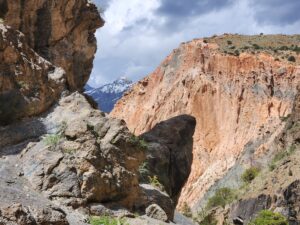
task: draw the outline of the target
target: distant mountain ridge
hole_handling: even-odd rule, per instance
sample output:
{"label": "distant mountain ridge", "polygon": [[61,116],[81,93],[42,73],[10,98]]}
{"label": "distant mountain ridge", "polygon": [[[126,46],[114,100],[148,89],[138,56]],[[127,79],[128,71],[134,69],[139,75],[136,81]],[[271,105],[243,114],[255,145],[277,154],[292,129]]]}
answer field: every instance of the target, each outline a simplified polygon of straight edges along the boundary
{"label": "distant mountain ridge", "polygon": [[123,95],[128,89],[130,89],[133,84],[133,82],[125,77],[120,77],[120,78],[111,83],[106,84],[98,88],[92,88],[91,86],[87,85],[86,85],[85,89],[85,93],[93,98],[98,104],[99,109],[103,111],[108,113],[112,111],[113,108],[116,103]]}

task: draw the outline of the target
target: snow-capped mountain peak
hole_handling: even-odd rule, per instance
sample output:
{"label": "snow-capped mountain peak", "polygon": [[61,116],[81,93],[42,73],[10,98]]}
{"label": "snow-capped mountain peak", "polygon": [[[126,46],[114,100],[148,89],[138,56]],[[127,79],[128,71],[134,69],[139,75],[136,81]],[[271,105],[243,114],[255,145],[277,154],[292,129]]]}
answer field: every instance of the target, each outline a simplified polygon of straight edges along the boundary
{"label": "snow-capped mountain peak", "polygon": [[90,86],[87,85],[85,93],[89,95],[97,102],[100,109],[105,112],[109,112],[113,109],[114,105],[123,95],[133,84],[133,82],[127,78],[123,76],[111,83],[106,84],[98,88],[91,89]]}

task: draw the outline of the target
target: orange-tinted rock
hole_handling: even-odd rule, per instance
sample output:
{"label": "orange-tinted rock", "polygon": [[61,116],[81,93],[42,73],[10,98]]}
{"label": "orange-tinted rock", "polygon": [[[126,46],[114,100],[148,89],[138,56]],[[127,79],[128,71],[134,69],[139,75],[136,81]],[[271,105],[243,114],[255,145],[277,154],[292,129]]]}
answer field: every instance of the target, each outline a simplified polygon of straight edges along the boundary
{"label": "orange-tinted rock", "polygon": [[218,51],[218,45],[214,43],[204,43],[201,39],[180,45],[179,49],[174,50],[154,72],[134,86],[117,104],[110,115],[125,120],[130,130],[138,135],[150,129],[159,122],[181,114],[190,114],[198,120],[194,137],[194,156],[191,175],[182,192],[179,204],[186,202],[193,207],[198,200],[202,198],[206,191],[234,165],[247,144],[254,140],[262,140],[257,151],[265,151],[268,147],[269,141],[274,138],[272,134],[266,138],[266,134],[279,133],[282,128],[282,117],[288,116],[291,112],[296,92],[296,87],[300,81],[300,68],[297,64],[286,61],[278,61],[272,55],[262,52],[254,54],[248,53],[242,53],[238,56],[228,55]]}
{"label": "orange-tinted rock", "polygon": [[71,90],[81,90],[87,81],[92,69],[94,56],[97,47],[94,33],[98,27],[103,26],[104,22],[101,18],[95,5],[87,0],[63,0],[57,1],[43,0],[35,1],[33,0],[19,1],[2,0],[0,3],[0,18],[4,18],[5,24],[24,33],[26,43],[40,55],[55,65],[61,67],[66,71],[68,84]]}
{"label": "orange-tinted rock", "polygon": [[8,27],[0,23],[0,125],[8,124],[19,118],[36,115],[48,109],[60,96],[65,87],[65,71],[61,68],[55,66],[40,56],[28,46],[24,40],[25,38],[23,34]]}

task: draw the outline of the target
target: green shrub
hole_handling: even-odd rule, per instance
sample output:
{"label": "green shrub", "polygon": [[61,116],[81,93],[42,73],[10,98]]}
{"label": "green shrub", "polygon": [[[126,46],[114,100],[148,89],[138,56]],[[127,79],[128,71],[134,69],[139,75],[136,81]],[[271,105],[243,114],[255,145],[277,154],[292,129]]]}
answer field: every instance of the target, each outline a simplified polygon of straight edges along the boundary
{"label": "green shrub", "polygon": [[261,49],[263,48],[261,47],[257,44],[253,44],[254,49],[258,50]]}
{"label": "green shrub", "polygon": [[194,218],[195,221],[199,223],[199,225],[217,225],[217,220],[215,219],[215,215],[212,213],[207,214],[207,212],[202,209],[198,213],[197,218]]}
{"label": "green shrub", "polygon": [[282,46],[277,49],[280,50],[285,51],[290,49],[286,46]]}
{"label": "green shrub", "polygon": [[262,210],[255,219],[251,221],[249,225],[288,225],[288,221],[287,220],[284,216],[278,213],[275,213],[271,211],[267,210]]}
{"label": "green shrub", "polygon": [[292,62],[296,62],[296,58],[293,56],[289,56],[288,59],[288,61]]}
{"label": "green shrub", "polygon": [[184,203],[183,203],[182,214],[187,217],[192,218],[192,213],[191,209],[185,201]]}
{"label": "green shrub", "polygon": [[257,176],[259,173],[259,169],[255,167],[252,167],[248,169],[243,173],[241,179],[242,177],[243,182],[248,184],[252,182]]}
{"label": "green shrub", "polygon": [[234,53],[235,56],[239,56],[240,54],[239,50],[235,50]]}
{"label": "green shrub", "polygon": [[227,43],[228,45],[232,45],[232,41],[228,40]]}
{"label": "green shrub", "polygon": [[276,153],[271,162],[269,165],[269,168],[272,172],[275,169],[278,162],[294,153],[296,149],[296,146],[295,145],[291,145],[287,150],[278,152],[279,153]]}
{"label": "green shrub", "polygon": [[140,148],[145,150],[149,147],[148,146],[147,142],[143,139],[134,135],[132,135],[129,140],[132,144],[136,145]]}
{"label": "green shrub", "polygon": [[45,144],[52,147],[57,145],[63,137],[64,135],[64,133],[67,127],[67,124],[64,120],[60,125],[58,131],[54,134],[48,134],[43,137],[43,140]]}
{"label": "green shrub", "polygon": [[156,176],[148,176],[149,180],[149,183],[153,186],[159,188],[160,190],[164,190],[164,186],[162,185],[158,179],[159,178],[155,175]]}
{"label": "green shrub", "polygon": [[60,141],[62,137],[60,134],[47,134],[43,139],[44,143],[49,146],[56,146]]}
{"label": "green shrub", "polygon": [[225,187],[226,188],[221,188],[216,191],[215,194],[215,195],[208,199],[208,202],[206,207],[207,209],[208,210],[215,207],[220,206],[224,208],[226,205],[232,202],[233,202],[236,197],[233,190],[229,188]]}
{"label": "green shrub", "polygon": [[120,219],[114,218],[107,216],[102,216],[100,217],[96,216],[92,216],[91,218],[90,216],[89,223],[92,225],[128,225],[124,219]]}

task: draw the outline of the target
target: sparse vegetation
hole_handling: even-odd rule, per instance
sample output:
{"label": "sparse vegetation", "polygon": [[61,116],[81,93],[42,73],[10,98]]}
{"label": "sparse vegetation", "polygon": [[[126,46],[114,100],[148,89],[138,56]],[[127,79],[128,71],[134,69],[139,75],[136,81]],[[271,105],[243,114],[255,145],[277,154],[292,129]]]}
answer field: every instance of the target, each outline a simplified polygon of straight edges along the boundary
{"label": "sparse vegetation", "polygon": [[215,215],[210,214],[205,216],[199,221],[199,224],[202,225],[217,225],[218,222],[217,221],[214,216]]}
{"label": "sparse vegetation", "polygon": [[275,213],[271,211],[267,210],[262,210],[255,219],[250,222],[250,225],[287,225],[289,224],[286,218],[282,215],[278,213]]}
{"label": "sparse vegetation", "polygon": [[270,164],[269,163],[269,167],[270,171],[273,171],[276,167],[278,162],[294,153],[296,149],[296,146],[295,145],[291,145],[286,151],[281,151],[276,154],[275,155],[272,160]]}
{"label": "sparse vegetation", "polygon": [[221,52],[231,55],[237,55],[237,52],[234,51],[237,50],[241,53],[242,52],[256,54],[261,52],[265,52],[271,55],[275,58],[280,59],[287,61],[289,56],[294,56],[298,65],[299,63],[295,54],[300,54],[300,47],[299,45],[300,35],[293,35],[289,36],[285,35],[267,35],[261,34],[248,36],[244,35],[224,34],[224,35],[212,38],[205,38],[207,42],[212,43],[216,43],[219,47]]}
{"label": "sparse vegetation", "polygon": [[293,56],[289,56],[288,59],[288,61],[292,62],[296,62],[296,58]]}
{"label": "sparse vegetation", "polygon": [[252,182],[257,176],[258,175],[260,170],[259,169],[255,167],[252,167],[246,170],[245,171],[242,175],[241,177],[244,183],[248,184]]}
{"label": "sparse vegetation", "polygon": [[53,147],[55,147],[60,141],[63,138],[65,130],[67,126],[66,122],[64,121],[63,121],[60,126],[57,132],[53,134],[48,134],[43,137],[43,142],[47,145]]}
{"label": "sparse vegetation", "polygon": [[108,216],[100,216],[102,217],[95,216],[91,216],[89,220],[89,223],[92,225],[128,225],[128,223],[126,223],[126,220],[122,219],[113,218]]}
{"label": "sparse vegetation", "polygon": [[215,194],[215,195],[208,199],[208,202],[206,208],[208,210],[215,207],[220,206],[224,208],[226,205],[234,201],[236,197],[234,193],[234,190],[226,187],[225,188],[221,188],[216,191]]}
{"label": "sparse vegetation", "polygon": [[192,213],[191,209],[185,201],[182,208],[182,214],[187,217],[192,218]]}
{"label": "sparse vegetation", "polygon": [[43,139],[44,143],[47,145],[52,147],[57,145],[61,139],[62,138],[60,134],[47,134]]}
{"label": "sparse vegetation", "polygon": [[235,56],[239,56],[240,54],[239,50],[235,50],[234,53]]}
{"label": "sparse vegetation", "polygon": [[[217,219],[216,218],[216,212],[212,210],[210,211],[206,211],[202,209],[198,212],[197,217],[196,217],[192,219],[200,225],[217,225],[218,223]],[[229,224],[226,220],[225,222],[224,220],[223,225],[229,225]]]}
{"label": "sparse vegetation", "polygon": [[164,190],[164,186],[162,185],[158,179],[158,178],[155,174],[155,176],[150,177],[152,176],[147,177],[149,178],[149,183],[153,186],[159,188],[160,190]]}
{"label": "sparse vegetation", "polygon": [[142,149],[146,150],[148,147],[148,146],[147,142],[143,139],[134,135],[132,135],[129,140],[132,144],[136,145]]}
{"label": "sparse vegetation", "polygon": [[253,44],[253,48],[257,50],[261,49],[261,47],[257,44]]}

